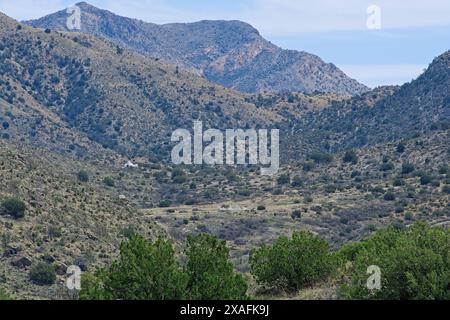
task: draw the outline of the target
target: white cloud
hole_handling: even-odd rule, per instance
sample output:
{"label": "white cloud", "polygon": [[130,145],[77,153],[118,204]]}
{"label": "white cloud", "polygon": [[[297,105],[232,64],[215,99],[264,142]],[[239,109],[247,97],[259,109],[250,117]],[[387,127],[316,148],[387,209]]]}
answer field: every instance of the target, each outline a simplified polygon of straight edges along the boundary
{"label": "white cloud", "polygon": [[240,11],[223,9],[223,4],[220,10],[207,9],[200,10],[193,0],[192,9],[181,9],[170,5],[161,0],[111,0],[102,2],[106,8],[127,16],[137,17],[143,20],[157,23],[180,22],[189,22],[208,19],[242,20],[250,23],[259,29],[263,34],[268,36],[304,32],[315,32],[349,30],[365,30],[368,17],[367,8],[374,3],[381,8],[381,21],[383,29],[432,26],[439,25],[450,25],[450,1],[446,0],[347,0],[343,1],[329,0],[247,0]]}
{"label": "white cloud", "polygon": [[370,5],[375,4],[381,8],[381,21],[383,29],[433,26],[450,24],[450,0],[411,0],[407,1],[401,0],[347,0],[343,1],[329,0],[316,0],[312,1],[298,0],[258,0],[253,12],[245,13],[247,21],[251,22],[260,28],[263,33],[271,35],[277,35],[289,33],[352,30],[363,30],[367,28],[366,23],[368,18],[367,9]]}
{"label": "white cloud", "polygon": [[37,18],[62,9],[66,7],[67,1],[61,0],[0,0],[0,11],[15,19],[20,21],[29,19],[33,18]]}
{"label": "white cloud", "polygon": [[[366,24],[368,16],[366,11],[369,5],[375,4],[381,8],[382,30],[405,28],[405,34],[394,33],[379,31],[374,34],[385,38],[396,37],[411,37],[410,28],[450,25],[450,1],[446,0],[331,0],[241,0],[237,9],[236,3],[231,3],[226,0],[208,0],[208,5],[204,7],[205,0],[190,0],[189,4],[175,5],[169,0],[87,0],[91,4],[111,11],[117,14],[159,24],[174,22],[190,22],[207,19],[241,20],[253,24],[266,38],[289,37],[301,39],[298,34],[306,32],[320,32],[324,35],[331,31],[358,31],[367,30]],[[342,70],[359,81],[371,87],[390,84],[402,84],[418,76],[427,65],[417,64],[368,65],[341,65]],[[78,0],[0,0],[0,11],[18,20],[37,18],[64,9]],[[300,42],[292,47],[303,47]]]}
{"label": "white cloud", "polygon": [[[365,30],[368,16],[366,11],[368,6],[374,4],[378,5],[382,11],[382,28],[402,28],[441,25],[450,25],[450,1],[446,0],[343,0],[241,0],[240,10],[236,10],[236,5],[226,3],[230,0],[212,0],[208,6],[202,6],[200,1],[192,0],[189,5],[177,6],[168,1],[158,0],[89,0],[92,4],[115,12],[122,15],[138,18],[150,22],[160,23],[177,22],[188,22],[206,19],[242,20],[251,23],[267,36],[304,32],[314,32],[348,30]],[[67,7],[73,1],[65,0],[0,0],[0,10],[17,19],[26,19],[35,18]],[[220,4],[220,9],[215,9],[214,2]]]}

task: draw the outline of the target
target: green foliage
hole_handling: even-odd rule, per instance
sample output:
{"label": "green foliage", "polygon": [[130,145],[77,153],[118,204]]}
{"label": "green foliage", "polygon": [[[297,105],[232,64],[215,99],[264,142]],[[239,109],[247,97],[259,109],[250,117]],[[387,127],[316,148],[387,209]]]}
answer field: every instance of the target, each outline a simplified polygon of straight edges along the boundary
{"label": "green foliage", "polygon": [[162,208],[166,208],[170,207],[172,203],[171,202],[170,200],[162,200],[161,202],[160,200],[159,207]]}
{"label": "green foliage", "polygon": [[264,285],[292,291],[310,286],[319,281],[324,280],[335,270],[336,262],[334,255],[329,252],[329,245],[325,240],[309,232],[302,231],[293,233],[292,239],[285,237],[281,237],[271,246],[264,246],[259,249],[252,251],[250,261],[252,272],[257,282]]}
{"label": "green foliage", "polygon": [[442,192],[446,194],[450,194],[450,185],[446,185],[442,187]]}
{"label": "green foliage", "polygon": [[246,298],[247,285],[245,280],[242,275],[238,274],[234,271],[233,266],[229,260],[229,250],[226,246],[225,241],[220,241],[215,237],[205,234],[189,237],[187,243],[188,247],[186,253],[188,260],[186,271],[189,276],[189,282],[188,286],[189,298],[195,300],[238,300]]}
{"label": "green foliage", "polygon": [[187,182],[187,176],[185,175],[177,175],[172,178],[172,181],[176,184],[182,184]]}
{"label": "green foliage", "polygon": [[343,160],[346,163],[357,164],[358,162],[358,157],[355,151],[354,150],[350,150],[345,153]]}
{"label": "green foliage", "polygon": [[40,262],[35,264],[31,267],[29,276],[31,281],[38,285],[46,286],[47,285],[52,285],[55,283],[56,279],[56,273],[54,268],[53,265],[46,263]]}
{"label": "green foliage", "polygon": [[300,219],[302,218],[302,214],[301,210],[294,210],[291,215],[291,218],[294,220]]}
{"label": "green foliage", "polygon": [[[406,229],[398,229],[393,227],[379,232],[374,236],[365,242],[344,247],[340,252],[343,256],[352,262],[352,266],[348,273],[351,277],[350,282],[342,287],[340,291],[343,298],[358,299],[386,299],[390,300],[405,299],[450,299],[450,231],[440,227],[432,228],[423,223],[417,223]],[[378,266],[381,270],[381,290],[371,291],[365,286],[368,278],[367,268],[373,265]]]}
{"label": "green foliage", "polygon": [[423,185],[427,185],[433,182],[433,177],[428,174],[424,173],[423,173],[420,178],[420,184]]}
{"label": "green foliage", "polygon": [[315,165],[315,163],[310,161],[306,162],[304,162],[302,166],[303,171],[308,172],[312,171],[314,169]]}
{"label": "green foliage", "polygon": [[0,207],[0,214],[12,216],[13,218],[18,219],[23,218],[25,215],[26,208],[26,204],[21,200],[17,198],[13,197],[9,198],[7,198],[2,201]]}
{"label": "green foliage", "polygon": [[82,279],[82,289],[80,297],[87,300],[165,300],[181,299],[185,298],[185,290],[188,279],[178,264],[175,258],[175,252],[172,243],[160,239],[153,243],[149,242],[141,236],[137,235],[133,235],[128,241],[122,243],[120,250],[120,257],[109,268],[99,271],[96,276],[89,276]]}
{"label": "green foliage", "polygon": [[83,170],[82,170],[77,173],[77,177],[80,182],[88,182],[89,180],[89,173],[87,171]]}
{"label": "green foliage", "polygon": [[106,186],[110,187],[114,187],[115,186],[115,182],[113,178],[109,177],[105,177],[103,180],[103,182]]}
{"label": "green foliage", "polygon": [[118,45],[116,47],[116,52],[118,55],[122,55],[124,52],[124,48],[123,48]]}
{"label": "green foliage", "polygon": [[308,156],[313,161],[318,164],[328,164],[332,162],[333,161],[333,157],[331,154],[324,152],[316,151],[318,152],[314,152]]}
{"label": "green foliage", "polygon": [[84,300],[176,300],[181,299],[224,300],[242,299],[246,298],[247,285],[242,275],[235,273],[232,265],[229,261],[229,251],[225,243],[210,235],[201,235],[188,238],[186,254],[188,259],[186,267],[182,268],[176,257],[172,242],[161,239],[151,243],[139,235],[133,234],[127,242],[123,242],[121,246],[119,259],[108,268],[102,269],[94,275],[86,273],[82,278],[82,289],[79,297]]}
{"label": "green foliage", "polygon": [[383,163],[380,168],[381,171],[385,171],[384,172],[393,170],[395,168],[393,163],[391,162],[385,162],[387,163]]}
{"label": "green foliage", "polygon": [[404,216],[405,218],[405,220],[409,221],[413,220],[414,217],[412,213],[410,212],[406,212]]}
{"label": "green foliage", "polygon": [[447,166],[443,166],[439,168],[439,174],[444,175],[449,173],[450,171],[449,167]]}
{"label": "green foliage", "polygon": [[384,198],[385,201],[395,201],[396,197],[394,193],[391,191],[389,191],[385,193]]}
{"label": "green foliage", "polygon": [[415,168],[413,164],[409,163],[403,163],[402,168],[402,174],[409,174],[415,171]]}
{"label": "green foliage", "polygon": [[278,177],[277,181],[278,185],[285,185],[290,183],[290,176],[287,174],[282,174],[282,175]]}
{"label": "green foliage", "polygon": [[405,181],[402,179],[398,177],[396,178],[395,178],[393,182],[393,186],[398,187],[403,186],[405,185]]}
{"label": "green foliage", "polygon": [[404,143],[400,143],[398,144],[396,149],[397,153],[404,153],[406,149],[406,147]]}
{"label": "green foliage", "polygon": [[295,176],[292,181],[291,186],[294,188],[298,188],[303,186],[303,181],[301,177],[299,176]]}
{"label": "green foliage", "polygon": [[7,292],[0,288],[0,301],[14,300],[12,298]]}
{"label": "green foliage", "polygon": [[130,225],[127,226],[121,229],[120,234],[124,237],[130,239],[133,235],[137,234],[137,230],[136,226],[130,224]]}

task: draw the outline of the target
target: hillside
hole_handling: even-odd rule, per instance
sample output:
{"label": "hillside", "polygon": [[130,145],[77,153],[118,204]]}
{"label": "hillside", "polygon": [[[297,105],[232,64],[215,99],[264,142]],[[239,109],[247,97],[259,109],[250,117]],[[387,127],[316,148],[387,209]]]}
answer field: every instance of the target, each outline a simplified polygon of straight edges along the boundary
{"label": "hillside", "polygon": [[[127,51],[105,40],[98,39],[86,34],[62,33],[31,28],[2,15],[0,19],[0,51],[2,87],[2,97],[10,106],[14,105],[13,118],[20,115],[19,109],[25,112],[24,117],[30,117],[30,107],[35,106],[41,114],[47,114],[71,129],[89,138],[92,142],[130,157],[141,156],[154,159],[167,158],[170,154],[169,142],[172,131],[179,128],[192,128],[194,119],[203,120],[205,127],[220,128],[243,128],[261,126],[280,121],[281,117],[270,110],[258,108],[248,100],[247,96],[210,83],[202,78],[151,58]],[[63,142],[61,135],[57,135],[52,143],[69,145]],[[55,130],[56,126],[50,124],[47,130]],[[40,136],[44,132],[40,130],[33,135]]]}
{"label": "hillside", "polygon": [[[20,198],[26,205],[25,216],[19,220],[0,213],[0,285],[20,299],[66,299],[70,297],[64,286],[67,267],[75,264],[86,270],[91,270],[107,263],[114,256],[121,241],[125,238],[127,230],[135,230],[151,238],[156,236],[162,231],[153,221],[145,220],[129,202],[120,199],[117,193],[97,182],[95,173],[107,172],[113,167],[95,166],[91,163],[78,161],[53,153],[49,153],[44,149],[31,147],[27,144],[10,143],[0,139],[0,201],[10,197]],[[58,275],[58,281],[51,287],[37,285],[29,280],[30,266],[39,262],[53,263]],[[82,170],[93,173],[89,182],[80,181],[78,174]]]}
{"label": "hillside", "polygon": [[[238,92],[207,80],[191,72],[195,66],[186,66],[187,70],[129,49],[103,38],[84,33],[72,33],[34,28],[0,14],[0,300],[4,292],[18,299],[73,299],[65,286],[67,266],[75,264],[91,274],[117,258],[119,244],[135,232],[151,240],[162,234],[175,242],[177,253],[182,250],[187,236],[207,233],[227,242],[235,268],[249,279],[250,291],[255,296],[304,297],[319,289],[328,298],[337,298],[336,283],[317,283],[301,292],[274,292],[258,286],[249,272],[250,250],[273,242],[281,236],[290,236],[293,231],[308,230],[325,238],[334,251],[345,244],[359,241],[390,225],[401,231],[417,221],[448,228],[450,224],[449,198],[450,186],[450,51],[436,58],[419,78],[400,87],[381,87],[354,97],[332,93],[275,92],[254,94]],[[171,131],[180,128],[190,129],[196,119],[203,121],[206,128],[280,128],[282,165],[275,176],[260,176],[257,166],[175,166],[169,160]],[[56,284],[38,286],[30,277],[31,267],[42,261],[56,270]],[[25,205],[24,217],[11,215],[3,203],[12,197]],[[225,47],[240,37],[242,30],[235,33],[236,39],[223,41]],[[132,168],[122,167],[128,159],[139,166]],[[188,26],[196,28],[204,24],[211,28],[210,21]],[[251,28],[238,22],[232,22],[244,29]],[[183,29],[187,25],[169,25]],[[134,20],[137,25],[148,25]]]}
{"label": "hillside", "polygon": [[[344,95],[356,95],[368,91],[368,88],[347,76],[333,64],[328,64],[316,56],[308,53],[281,49],[263,38],[255,28],[243,22],[237,21],[203,21],[185,24],[180,23],[159,25],[119,16],[107,11],[99,9],[84,2],[77,4],[81,10],[81,31],[86,33],[105,38],[125,47],[150,56],[162,59],[203,76],[207,79],[236,90],[251,93],[295,91],[307,93],[317,92],[329,92]],[[25,22],[36,27],[67,31],[66,21],[68,16],[64,10],[39,19]]]}
{"label": "hillside", "polygon": [[415,80],[400,87],[386,87],[377,89],[358,97],[352,99],[334,103],[327,108],[306,114],[297,124],[294,136],[298,137],[299,145],[314,145],[328,151],[334,151],[349,148],[357,148],[375,144],[400,140],[422,135],[422,134],[437,130],[448,130],[450,123],[450,50],[436,58],[423,74]]}

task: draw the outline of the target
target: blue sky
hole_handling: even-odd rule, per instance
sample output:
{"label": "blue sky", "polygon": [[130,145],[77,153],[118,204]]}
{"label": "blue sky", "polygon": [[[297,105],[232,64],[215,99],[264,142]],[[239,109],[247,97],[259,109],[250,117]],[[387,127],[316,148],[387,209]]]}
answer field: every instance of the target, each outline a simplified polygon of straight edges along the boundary
{"label": "blue sky", "polygon": [[[243,20],[255,26],[265,38],[286,49],[302,50],[319,55],[326,61],[334,63],[352,77],[371,87],[392,84],[401,84],[416,78],[431,61],[436,56],[450,49],[450,1],[445,0],[282,0],[123,0],[90,0],[89,3],[122,15],[156,23],[183,22],[191,22],[206,19]],[[0,10],[10,16],[19,20],[35,18],[60,10],[77,2],[68,0],[0,0]],[[375,30],[368,29],[367,22],[371,15],[367,10],[370,5],[377,5],[380,10],[380,19],[381,29]]]}

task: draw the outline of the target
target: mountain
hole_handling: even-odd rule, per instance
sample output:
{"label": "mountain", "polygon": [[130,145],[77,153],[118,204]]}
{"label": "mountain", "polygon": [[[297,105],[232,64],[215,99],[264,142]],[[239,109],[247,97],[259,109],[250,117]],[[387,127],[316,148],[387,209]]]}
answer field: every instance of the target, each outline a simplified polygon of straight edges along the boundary
{"label": "mountain", "polygon": [[[1,14],[0,19],[0,101],[4,106],[0,111],[0,117],[6,122],[2,129],[4,134],[16,139],[35,140],[37,145],[45,146],[45,140],[52,145],[60,145],[67,150],[76,150],[77,140],[85,139],[87,143],[96,144],[99,149],[108,148],[128,157],[141,156],[159,159],[170,154],[170,136],[173,130],[180,128],[192,128],[193,120],[202,120],[206,127],[223,129],[262,126],[281,121],[281,117],[270,110],[258,107],[248,99],[247,95],[214,84],[189,72],[182,71],[173,66],[143,55],[125,50],[106,40],[79,33],[63,33],[31,28]],[[64,127],[71,132],[67,137],[61,132]],[[69,136],[80,135],[76,140]],[[43,136],[49,131],[49,137]]]}
{"label": "mountain", "polygon": [[[168,62],[201,75],[207,79],[235,90],[252,93],[291,91],[309,93],[316,92],[329,92],[344,95],[357,95],[368,91],[368,88],[347,76],[333,64],[328,64],[316,56],[308,53],[281,49],[263,38],[256,29],[246,23],[238,21],[202,21],[194,23],[180,23],[160,25],[118,16],[112,13],[82,2],[77,4],[81,11],[81,31],[90,34],[102,37],[127,48]],[[31,26],[62,31],[68,31],[66,24],[69,14],[64,10],[39,19],[25,22]]]}
{"label": "mountain", "polygon": [[[123,49],[107,40],[82,33],[66,33],[30,28],[4,16],[0,33],[2,93],[4,104],[21,110],[12,114],[13,118],[28,117],[35,104],[42,114],[51,116],[83,139],[128,157],[142,156],[154,160],[167,159],[170,154],[170,136],[174,129],[192,127],[192,120],[203,120],[205,127],[222,129],[231,128],[278,127],[281,131],[282,144],[292,152],[283,153],[287,159],[303,159],[307,150],[318,148],[334,151],[398,140],[427,132],[436,127],[441,128],[447,125],[449,117],[449,52],[435,59],[426,72],[416,80],[401,87],[380,88],[350,99],[331,95],[278,94],[266,95],[250,95],[230,90],[160,60]],[[14,134],[13,128],[22,128],[28,140],[42,136],[42,130],[37,130],[33,121],[26,125],[8,125],[5,134]],[[61,142],[64,135],[58,134],[48,141],[52,144],[61,143],[74,149],[68,142]],[[11,118],[11,111],[9,106],[0,116],[4,119]],[[55,132],[60,127],[47,125],[47,132]]]}
{"label": "mountain", "polygon": [[[107,40],[84,33],[69,33],[33,28],[0,14],[0,299],[4,290],[17,299],[74,299],[65,286],[68,266],[75,265],[92,274],[113,261],[119,252],[120,243],[136,232],[151,240],[164,236],[174,241],[178,252],[188,235],[203,233],[215,235],[230,246],[233,265],[241,272],[249,273],[249,253],[265,244],[271,244],[281,236],[290,236],[294,230],[307,229],[327,239],[333,248],[369,237],[376,230],[394,224],[395,228],[404,228],[414,221],[425,221],[432,225],[450,226],[448,199],[450,178],[448,142],[450,138],[450,51],[437,57],[417,80],[400,87],[382,87],[355,97],[326,94],[289,93],[249,94],[231,90],[157,59],[128,50]],[[167,158],[171,148],[170,135],[175,128],[192,128],[192,121],[197,119],[214,128],[280,128],[281,140],[280,154],[290,162],[283,163],[277,176],[262,176],[253,166],[174,166]],[[42,285],[35,282],[31,272],[38,263],[44,263],[58,275],[54,285]],[[25,206],[23,218],[13,213],[3,204],[12,197],[16,204]],[[342,281],[344,274],[326,284],[326,296],[337,297],[335,284]],[[255,281],[250,281],[250,292],[268,292]],[[129,159],[140,165],[136,168],[124,168],[123,164]],[[352,153],[345,154],[347,148],[355,148]],[[317,149],[334,153],[313,152]]]}
{"label": "mountain", "polygon": [[400,87],[382,87],[365,94],[359,97],[334,103],[329,107],[307,114],[298,121],[296,134],[302,142],[308,145],[320,146],[328,151],[335,151],[350,148],[358,148],[379,143],[385,143],[410,138],[438,130],[448,130],[450,126],[450,50],[436,57],[424,73],[415,80]]}

